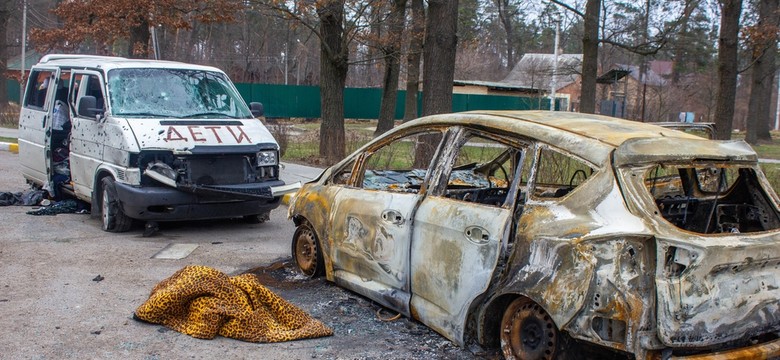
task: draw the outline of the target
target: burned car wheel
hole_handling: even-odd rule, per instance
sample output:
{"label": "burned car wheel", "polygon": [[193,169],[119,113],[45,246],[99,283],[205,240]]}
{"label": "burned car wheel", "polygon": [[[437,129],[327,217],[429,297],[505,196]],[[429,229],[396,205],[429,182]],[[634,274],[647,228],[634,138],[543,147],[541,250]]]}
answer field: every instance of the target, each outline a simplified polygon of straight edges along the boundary
{"label": "burned car wheel", "polygon": [[506,359],[557,359],[562,358],[561,343],[563,336],[558,330],[552,319],[542,307],[527,298],[518,298],[511,303],[505,312],[502,319],[500,333],[502,351]]}
{"label": "burned car wheel", "polygon": [[124,232],[130,229],[132,223],[132,219],[126,216],[123,212],[120,206],[116,192],[114,181],[111,177],[106,177],[101,180],[102,187],[101,206],[101,210],[102,230],[110,232]]}
{"label": "burned car wheel", "polygon": [[306,276],[313,277],[323,276],[324,272],[324,264],[322,255],[316,235],[308,223],[304,223],[297,228],[293,236],[292,247],[292,254],[295,262],[298,267]]}

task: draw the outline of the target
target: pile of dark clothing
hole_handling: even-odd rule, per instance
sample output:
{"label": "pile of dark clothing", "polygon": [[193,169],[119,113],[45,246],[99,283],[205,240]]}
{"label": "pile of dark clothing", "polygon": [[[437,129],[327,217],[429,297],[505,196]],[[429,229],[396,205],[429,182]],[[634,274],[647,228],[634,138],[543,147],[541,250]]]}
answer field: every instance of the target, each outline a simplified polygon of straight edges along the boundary
{"label": "pile of dark clothing", "polygon": [[89,213],[89,205],[83,201],[71,199],[68,199],[51,204],[51,205],[26,212],[26,214],[33,215],[52,215],[68,213],[78,213],[82,214]]}
{"label": "pile of dark clothing", "polygon": [[83,201],[74,199],[68,199],[56,202],[49,200],[49,195],[47,191],[42,189],[33,189],[23,192],[0,192],[0,206],[9,206],[13,205],[22,206],[40,206],[42,207],[26,212],[28,215],[53,215],[67,213],[71,213],[88,214],[90,208],[89,204]]}
{"label": "pile of dark clothing", "polygon": [[36,189],[32,189],[24,192],[10,193],[12,192],[0,192],[0,206],[8,206],[12,205],[29,206],[39,205],[42,200],[46,199],[49,196],[45,190]]}

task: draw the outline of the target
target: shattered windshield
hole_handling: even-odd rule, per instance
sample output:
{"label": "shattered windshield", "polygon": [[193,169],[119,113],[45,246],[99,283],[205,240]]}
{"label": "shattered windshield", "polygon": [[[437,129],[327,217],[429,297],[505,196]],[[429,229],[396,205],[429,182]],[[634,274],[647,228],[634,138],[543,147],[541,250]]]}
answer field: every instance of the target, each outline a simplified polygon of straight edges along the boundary
{"label": "shattered windshield", "polygon": [[754,168],[735,165],[714,164],[690,165],[671,165],[659,164],[645,171],[644,181],[646,189],[653,197],[662,216],[679,228],[699,233],[745,233],[765,231],[780,228],[780,213],[773,200],[765,190]]}
{"label": "shattered windshield", "polygon": [[116,69],[109,71],[108,76],[111,110],[113,116],[142,117],[167,117],[201,119],[226,118],[252,118],[251,114],[227,78],[222,73],[190,69],[134,68],[132,69]]}

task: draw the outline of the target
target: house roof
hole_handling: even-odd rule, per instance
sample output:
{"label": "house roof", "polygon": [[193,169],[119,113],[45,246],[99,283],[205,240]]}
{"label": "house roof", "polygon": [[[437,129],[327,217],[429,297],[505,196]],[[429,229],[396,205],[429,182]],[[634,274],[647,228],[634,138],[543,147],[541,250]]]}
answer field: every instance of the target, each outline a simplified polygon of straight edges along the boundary
{"label": "house roof", "polygon": [[454,85],[458,86],[458,85],[462,86],[467,85],[482,86],[486,87],[490,89],[503,90],[510,90],[528,92],[538,93],[539,89],[532,88],[514,85],[505,83],[497,82],[478,81],[466,80],[454,80]]}
{"label": "house roof", "polygon": [[[529,53],[524,55],[511,71],[500,83],[509,84],[520,87],[530,88],[544,90],[549,90],[552,80],[555,58],[555,54]],[[581,75],[582,54],[558,54],[558,68],[556,82],[556,90],[573,83]]]}
{"label": "house roof", "polygon": [[623,78],[631,73],[631,70],[625,69],[610,69],[607,73],[600,75],[597,79],[597,83],[604,84],[613,84],[619,81]]}
{"label": "house roof", "polygon": [[[665,86],[668,82],[668,77],[672,72],[672,68],[673,62],[669,61],[650,61],[647,66],[644,78],[642,82],[647,85],[656,87]],[[636,65],[614,64],[615,68],[631,70],[629,76],[640,82],[640,67]]]}

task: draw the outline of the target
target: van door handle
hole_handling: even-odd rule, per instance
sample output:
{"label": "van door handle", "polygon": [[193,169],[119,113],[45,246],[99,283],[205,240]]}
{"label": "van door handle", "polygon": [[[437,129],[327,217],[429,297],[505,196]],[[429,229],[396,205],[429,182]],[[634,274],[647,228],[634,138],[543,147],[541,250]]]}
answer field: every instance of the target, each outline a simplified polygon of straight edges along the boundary
{"label": "van door handle", "polygon": [[396,225],[401,225],[404,223],[404,219],[402,215],[399,211],[393,210],[386,210],[382,212],[381,216],[383,221],[389,222]]}
{"label": "van door handle", "polygon": [[487,229],[479,226],[470,226],[465,229],[464,234],[468,240],[478,245],[485,244],[489,242],[490,235]]}
{"label": "van door handle", "polygon": [[46,124],[47,117],[45,114],[43,117],[42,124],[42,128],[45,128],[46,127],[45,123]]}

